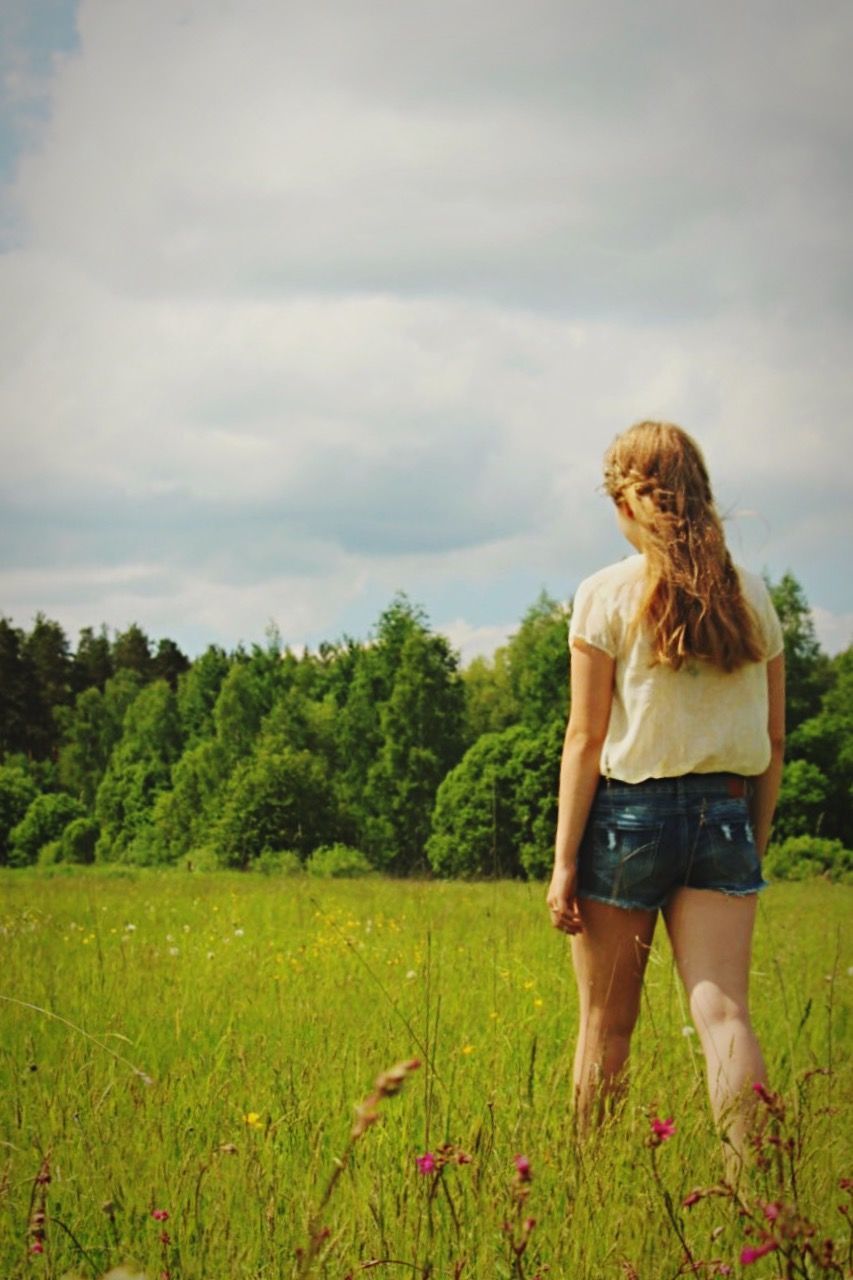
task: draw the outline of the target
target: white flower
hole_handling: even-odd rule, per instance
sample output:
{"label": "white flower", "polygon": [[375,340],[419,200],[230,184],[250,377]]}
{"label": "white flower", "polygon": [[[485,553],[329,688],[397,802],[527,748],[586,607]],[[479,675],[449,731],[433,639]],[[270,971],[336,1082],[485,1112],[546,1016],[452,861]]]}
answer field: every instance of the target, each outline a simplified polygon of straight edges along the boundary
{"label": "white flower", "polygon": [[216,953],[212,951],[208,951],[207,954],[207,958],[210,959],[214,958],[215,954]]}
{"label": "white flower", "polygon": [[415,979],[417,975],[415,970],[410,970],[405,974],[406,978],[410,980]]}
{"label": "white flower", "polygon": [[176,956],[180,954],[179,948],[175,946],[169,947],[169,954],[172,956]]}
{"label": "white flower", "polygon": [[695,1028],[691,1025],[683,1025],[681,1034],[685,1037],[687,1037],[695,1034]]}
{"label": "white flower", "polygon": [[[126,931],[131,932],[136,930],[137,926],[132,923],[127,923],[125,926]],[[76,926],[71,926],[74,927]]]}
{"label": "white flower", "polygon": [[239,927],[234,930],[234,935],[239,937],[244,936],[244,929],[241,927]]}

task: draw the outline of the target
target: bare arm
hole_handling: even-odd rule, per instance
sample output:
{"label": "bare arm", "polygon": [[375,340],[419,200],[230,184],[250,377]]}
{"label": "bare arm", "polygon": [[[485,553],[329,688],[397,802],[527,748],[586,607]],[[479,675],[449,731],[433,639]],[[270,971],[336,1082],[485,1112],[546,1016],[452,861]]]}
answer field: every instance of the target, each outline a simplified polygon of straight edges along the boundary
{"label": "bare arm", "polygon": [[759,856],[763,857],[769,841],[772,821],[779,793],[784,759],[785,737],[785,681],[784,654],[779,654],[767,664],[768,700],[768,729],[771,747],[771,761],[765,772],[752,779],[749,807],[754,836]]}
{"label": "bare arm", "polygon": [[555,845],[555,864],[547,900],[554,926],[567,933],[578,933],[581,927],[576,897],[576,868],[577,854],[600,776],[600,757],[608,726],[612,701],[614,662],[606,653],[576,639],[572,647],[571,676],[571,711],[563,748],[560,777],[558,821]]}

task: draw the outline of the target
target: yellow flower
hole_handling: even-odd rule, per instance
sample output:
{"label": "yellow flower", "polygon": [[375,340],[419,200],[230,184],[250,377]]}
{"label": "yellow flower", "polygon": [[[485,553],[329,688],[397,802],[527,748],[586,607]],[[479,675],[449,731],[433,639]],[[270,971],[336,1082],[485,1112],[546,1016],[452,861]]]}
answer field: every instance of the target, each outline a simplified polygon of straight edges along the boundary
{"label": "yellow flower", "polygon": [[536,997],[533,1002],[535,1007],[539,1008],[543,1006],[543,999],[539,997]]}
{"label": "yellow flower", "polygon": [[260,1129],[264,1127],[259,1113],[250,1112],[243,1117],[246,1124],[250,1127],[256,1129]]}
{"label": "yellow flower", "polygon": [[474,1051],[474,1046],[470,1044],[465,1044],[462,1048],[461,1052],[465,1055],[471,1055]]}

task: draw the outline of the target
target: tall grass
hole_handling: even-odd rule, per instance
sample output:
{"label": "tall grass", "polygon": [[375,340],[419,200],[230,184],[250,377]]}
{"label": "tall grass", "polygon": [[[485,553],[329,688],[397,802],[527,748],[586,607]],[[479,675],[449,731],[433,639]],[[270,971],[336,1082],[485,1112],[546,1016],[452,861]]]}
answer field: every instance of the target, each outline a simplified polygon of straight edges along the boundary
{"label": "tall grass", "polygon": [[[685,1263],[684,1241],[705,1274],[738,1274],[750,1224],[734,1202],[714,1193],[683,1209],[689,1192],[717,1184],[723,1173],[721,1145],[708,1116],[702,1063],[662,929],[651,955],[625,1111],[582,1147],[573,1140],[570,1106],[576,998],[565,939],[549,927],[541,885],[268,879],[236,874],[154,873],[47,875],[23,872],[0,877],[0,1276],[98,1276],[121,1261],[152,1279],[225,1280],[299,1275],[525,1277],[676,1276]],[[849,1173],[850,974],[843,929],[853,898],[850,888],[814,883],[775,886],[761,898],[752,979],[754,1014],[775,1090],[785,1098],[784,1132],[796,1135],[794,1189],[787,1169],[753,1169],[755,1204],[796,1196],[800,1215],[843,1254],[850,1234],[838,1181]],[[357,1104],[382,1068],[407,1057],[422,1061],[398,1096],[381,1100],[381,1118],[349,1145]],[[674,1117],[675,1133],[659,1146],[649,1146],[650,1117]],[[777,1252],[749,1266],[749,1275],[784,1275]],[[527,1158],[533,1179],[519,1181],[518,1155]],[[415,1160],[429,1151],[437,1160],[421,1172]],[[829,1274],[807,1257],[808,1274]],[[336,1167],[333,1195],[322,1199]]]}

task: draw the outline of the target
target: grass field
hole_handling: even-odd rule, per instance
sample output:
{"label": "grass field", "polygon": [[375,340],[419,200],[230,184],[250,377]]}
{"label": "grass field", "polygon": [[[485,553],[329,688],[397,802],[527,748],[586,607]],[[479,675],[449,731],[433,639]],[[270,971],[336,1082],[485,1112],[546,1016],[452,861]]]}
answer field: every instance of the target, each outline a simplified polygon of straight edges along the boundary
{"label": "grass field", "polygon": [[[650,962],[628,1101],[621,1116],[581,1147],[572,1137],[570,1062],[577,1003],[565,939],[549,928],[541,885],[278,879],[228,873],[4,874],[0,876],[0,1277],[98,1276],[122,1262],[151,1280],[229,1280],[303,1275],[568,1278],[676,1276],[689,1252],[700,1275],[786,1275],[780,1250],[744,1267],[740,1251],[761,1238],[731,1200],[715,1194],[683,1209],[687,1193],[719,1182],[722,1149],[710,1123],[700,1056],[661,930]],[[752,972],[755,1021],[786,1116],[765,1119],[782,1144],[766,1146],[769,1167],[752,1169],[742,1207],[799,1257],[808,1238],[817,1256],[829,1236],[843,1270],[850,1237],[839,1181],[851,1172],[849,1129],[851,962],[844,935],[853,889],[813,882],[774,886],[762,896]],[[339,1164],[359,1103],[381,1070],[412,1056],[423,1062]],[[674,1119],[675,1133],[657,1148],[648,1146],[651,1114]],[[415,1160],[448,1142],[455,1150],[447,1164],[421,1173]],[[803,1275],[842,1274],[803,1254]],[[516,1172],[516,1156],[529,1159],[532,1181]]]}

